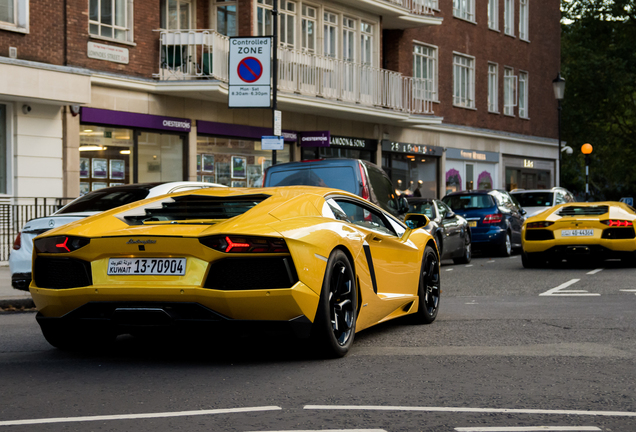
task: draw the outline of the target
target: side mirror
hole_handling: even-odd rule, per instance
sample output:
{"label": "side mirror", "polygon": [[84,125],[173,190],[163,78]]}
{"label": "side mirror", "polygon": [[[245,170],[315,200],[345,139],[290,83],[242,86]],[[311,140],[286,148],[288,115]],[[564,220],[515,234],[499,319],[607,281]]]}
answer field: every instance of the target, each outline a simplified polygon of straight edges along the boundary
{"label": "side mirror", "polygon": [[520,210],[520,214],[524,216],[528,213],[527,212],[525,209],[521,208]]}
{"label": "side mirror", "polygon": [[405,223],[409,228],[413,229],[420,228],[424,227],[430,223],[429,219],[426,215],[414,213],[408,213],[405,217]]}
{"label": "side mirror", "polygon": [[409,210],[409,205],[407,199],[402,195],[401,195],[397,198],[398,204],[398,213],[403,214],[407,213]]}
{"label": "side mirror", "polygon": [[456,216],[454,212],[452,211],[450,211],[446,213],[445,218],[446,219],[452,218]]}

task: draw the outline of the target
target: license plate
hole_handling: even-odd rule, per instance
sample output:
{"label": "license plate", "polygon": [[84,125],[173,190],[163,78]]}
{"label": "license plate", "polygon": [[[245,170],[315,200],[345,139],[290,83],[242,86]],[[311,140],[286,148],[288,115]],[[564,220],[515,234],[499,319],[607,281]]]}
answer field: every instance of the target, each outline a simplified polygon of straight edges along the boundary
{"label": "license plate", "polygon": [[561,232],[561,236],[564,237],[587,236],[593,236],[594,234],[594,230],[592,229],[575,229],[571,230],[562,230]]}
{"label": "license plate", "polygon": [[469,221],[468,223],[469,227],[476,227],[477,225],[477,221]]}
{"label": "license plate", "polygon": [[186,263],[186,258],[110,258],[108,266],[108,275],[185,275]]}

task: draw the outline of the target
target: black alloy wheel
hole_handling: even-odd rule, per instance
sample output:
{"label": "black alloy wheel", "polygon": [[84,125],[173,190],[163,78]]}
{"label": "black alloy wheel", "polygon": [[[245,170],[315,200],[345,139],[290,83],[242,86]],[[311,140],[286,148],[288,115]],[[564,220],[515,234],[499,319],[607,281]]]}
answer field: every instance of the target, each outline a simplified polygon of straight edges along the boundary
{"label": "black alloy wheel", "polygon": [[347,354],[354,340],[357,315],[357,289],[354,274],[350,263],[345,253],[340,250],[335,250],[331,254],[327,264],[318,308],[312,331],[312,336],[324,356],[333,358],[342,357]]}
{"label": "black alloy wheel", "polygon": [[419,286],[418,291],[419,303],[418,311],[414,316],[414,321],[419,324],[431,324],[436,318],[439,308],[441,292],[440,275],[440,264],[439,257],[434,249],[430,246],[426,246],[421,269]]}
{"label": "black alloy wheel", "polygon": [[454,264],[469,264],[472,259],[472,244],[470,236],[468,233],[466,233],[464,243],[463,253],[461,257],[453,258]]}

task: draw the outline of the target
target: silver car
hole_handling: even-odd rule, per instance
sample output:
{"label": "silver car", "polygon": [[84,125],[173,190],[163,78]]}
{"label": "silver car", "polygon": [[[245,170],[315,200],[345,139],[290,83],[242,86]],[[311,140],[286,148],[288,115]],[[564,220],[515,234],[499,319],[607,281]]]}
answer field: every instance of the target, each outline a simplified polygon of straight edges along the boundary
{"label": "silver car", "polygon": [[572,202],[576,202],[574,195],[565,188],[558,187],[554,187],[551,189],[539,189],[533,190],[515,189],[510,192],[510,195],[516,199],[520,203],[522,208],[527,212],[526,217],[528,218],[540,213],[553,206],[558,204],[562,204]]}

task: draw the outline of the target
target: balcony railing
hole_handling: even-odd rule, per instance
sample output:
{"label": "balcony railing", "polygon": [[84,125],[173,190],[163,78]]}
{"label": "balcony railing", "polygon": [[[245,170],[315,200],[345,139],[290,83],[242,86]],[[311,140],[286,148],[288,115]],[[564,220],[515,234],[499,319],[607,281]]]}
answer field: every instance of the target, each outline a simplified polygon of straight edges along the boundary
{"label": "balcony railing", "polygon": [[381,0],[381,1],[402,7],[410,11],[411,13],[421,15],[433,15],[433,2],[430,0]]}
{"label": "balcony railing", "polygon": [[[400,73],[371,66],[295,50],[279,47],[278,56],[278,87],[281,92],[285,92],[371,107],[382,108],[417,114],[432,114],[432,80],[404,76]],[[160,40],[160,56],[159,73],[154,75],[161,80],[215,79],[228,83],[229,38],[210,30],[192,30],[190,31],[161,31]],[[416,2],[419,0],[394,0],[406,2]]]}

